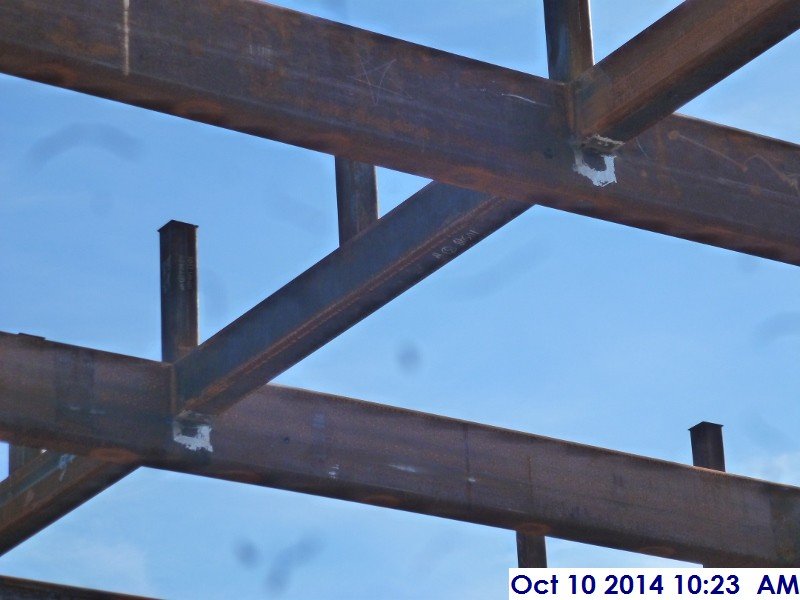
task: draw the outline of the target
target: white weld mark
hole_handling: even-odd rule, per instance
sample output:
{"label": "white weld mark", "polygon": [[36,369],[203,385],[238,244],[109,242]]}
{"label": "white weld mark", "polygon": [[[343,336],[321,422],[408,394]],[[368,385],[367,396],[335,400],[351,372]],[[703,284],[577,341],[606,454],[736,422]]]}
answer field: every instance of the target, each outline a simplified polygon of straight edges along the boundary
{"label": "white weld mark", "polygon": [[75,455],[69,454],[61,454],[59,458],[58,469],[60,470],[59,481],[63,481],[65,476],[68,465],[75,459]]}
{"label": "white weld mark", "polygon": [[529,98],[514,94],[505,94],[505,93],[501,96],[513,98],[535,105],[548,107],[551,105],[544,103],[538,102]]}
{"label": "white weld mark", "polygon": [[575,164],[572,169],[579,174],[588,178],[596,187],[603,187],[612,183],[617,183],[615,172],[614,155],[597,155],[603,158],[605,170],[597,170],[585,162],[583,150],[575,149]]}
{"label": "white weld mark", "polygon": [[130,0],[123,0],[123,71],[125,76],[128,76],[130,72],[130,29],[129,22]]}
{"label": "white weld mark", "polygon": [[335,479],[338,477],[338,473],[340,468],[341,467],[337,464],[335,465],[329,469],[328,474],[330,478]]}
{"label": "white weld mark", "polygon": [[470,483],[476,483],[477,479],[474,477],[471,476],[467,478],[467,481]]}
{"label": "white weld mark", "polygon": [[412,473],[416,473],[419,471],[415,467],[407,465],[393,464],[389,464],[388,466],[394,469],[405,472]]}
{"label": "white weld mark", "polygon": [[194,435],[188,435],[184,433],[184,425],[177,419],[173,421],[173,437],[174,441],[193,451],[202,450],[213,452],[213,449],[210,438],[211,430],[211,425],[206,424],[198,425],[192,425],[191,427],[194,431]]}

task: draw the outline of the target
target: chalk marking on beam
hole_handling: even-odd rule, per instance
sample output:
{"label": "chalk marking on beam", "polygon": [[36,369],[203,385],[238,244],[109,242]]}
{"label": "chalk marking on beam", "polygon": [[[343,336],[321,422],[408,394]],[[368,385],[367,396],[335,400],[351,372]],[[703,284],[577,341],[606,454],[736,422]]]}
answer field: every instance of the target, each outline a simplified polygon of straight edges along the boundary
{"label": "chalk marking on beam", "polygon": [[[180,418],[173,419],[173,440],[177,443],[192,451],[205,450],[209,452],[213,452],[213,448],[211,442],[211,432],[212,428],[209,423],[197,422]],[[193,414],[191,418],[195,418],[199,415]],[[191,432],[187,434],[187,430]]]}
{"label": "chalk marking on beam", "polygon": [[517,99],[534,105],[546,107],[551,107],[551,105],[533,100],[519,95],[513,94],[509,94],[503,93],[502,96],[504,97],[508,97]]}
{"label": "chalk marking on beam", "polygon": [[58,468],[60,472],[59,478],[59,482],[63,481],[67,470],[68,465],[76,458],[75,455],[69,454],[61,454],[59,457]]}
{"label": "chalk marking on beam", "polygon": [[409,465],[393,464],[389,464],[388,466],[394,469],[404,472],[413,473],[417,473],[418,469],[414,467]]}
{"label": "chalk marking on beam", "polygon": [[596,187],[603,187],[612,183],[617,183],[615,172],[614,155],[597,155],[602,157],[604,162],[605,170],[597,170],[585,162],[584,157],[584,152],[580,149],[575,149],[575,163],[572,169],[577,173],[588,178]]}

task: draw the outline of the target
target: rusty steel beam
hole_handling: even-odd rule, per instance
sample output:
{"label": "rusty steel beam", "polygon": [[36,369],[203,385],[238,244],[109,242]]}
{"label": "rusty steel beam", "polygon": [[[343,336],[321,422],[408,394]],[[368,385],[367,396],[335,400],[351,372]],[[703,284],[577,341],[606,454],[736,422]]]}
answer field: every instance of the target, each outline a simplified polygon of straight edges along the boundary
{"label": "rusty steel beam", "polygon": [[589,0],[544,0],[544,16],[546,36],[548,68],[549,77],[554,80],[568,82],[576,78],[593,65],[594,60]]}
{"label": "rusty steel beam", "polygon": [[9,476],[21,468],[28,462],[35,459],[42,453],[41,449],[19,446],[12,444],[8,444],[8,472]]}
{"label": "rusty steel beam", "polygon": [[529,208],[527,203],[506,200],[433,182],[380,219],[377,223],[333,252],[206,341],[175,365],[179,409],[204,413],[219,413],[251,391],[263,385],[439,268]]}
{"label": "rusty steel beam", "polygon": [[[48,450],[25,463],[0,483],[0,554],[7,552],[123,478],[136,468],[136,463],[117,464],[80,456]],[[102,412],[102,396],[97,395],[96,384],[119,384],[124,398],[125,378],[130,375],[134,388],[128,392],[130,404],[136,404],[140,399],[136,392],[159,389],[147,398],[161,397],[165,418],[171,409],[168,395],[171,375],[169,368],[157,363],[143,363],[153,368],[149,378],[142,381],[129,369],[139,366],[136,360],[79,348],[55,345],[33,336],[0,334],[0,342],[7,343],[0,352],[1,360],[12,368],[16,366],[20,377],[26,377],[26,360],[41,360],[45,369],[42,380],[32,379],[31,385],[40,385],[64,397],[66,406],[55,409],[57,418],[71,419],[87,423]],[[182,247],[175,247],[182,229],[170,237],[169,232],[175,229],[168,224],[161,236],[162,300],[176,297],[175,291],[187,286],[178,284],[177,257]],[[0,394],[6,395],[14,376],[14,370],[0,375]],[[163,333],[167,351],[177,352],[177,344],[171,340],[171,330]],[[187,321],[171,319],[171,327],[185,331]],[[167,312],[174,311],[180,302],[168,302]],[[118,393],[113,389],[106,389],[107,393]]]}
{"label": "rusty steel beam", "polygon": [[601,150],[611,150],[633,138],[800,28],[800,3],[795,0],[686,0],[681,4],[579,77],[574,83],[574,105],[576,134],[584,145]]}
{"label": "rusty steel beam", "polygon": [[[109,487],[137,468],[135,464],[115,464],[69,454],[47,452],[31,458],[22,471],[20,465],[10,473],[10,477],[0,483],[0,554],[7,552]],[[198,322],[197,226],[171,220],[159,230],[160,256],[162,354],[164,362],[170,362],[185,355],[197,345],[199,335]]]}
{"label": "rusty steel beam", "polygon": [[[30,426],[43,420],[60,425],[65,431],[84,432],[86,441],[94,439],[92,430],[112,428],[122,446],[140,437],[139,427],[156,428],[172,423],[171,397],[173,392],[173,372],[170,364],[135,358],[123,355],[48,341],[41,338],[0,332],[0,410],[4,427],[32,433]],[[114,463],[134,463],[116,454]],[[101,444],[94,459],[104,457]],[[35,447],[39,444],[22,444]],[[40,446],[51,448],[47,443]]]}
{"label": "rusty steel beam", "polygon": [[378,201],[376,171],[375,166],[336,157],[335,162],[335,169],[339,235],[340,244],[343,244],[378,220]]}
{"label": "rusty steel beam", "polygon": [[149,600],[144,597],[76,587],[0,575],[0,598],[7,600]]}
{"label": "rusty steel beam", "polygon": [[[185,385],[213,384],[213,393],[207,393],[189,406],[179,397],[179,407],[210,412],[223,409],[239,399],[240,395],[261,385],[320,346],[430,274],[492,232],[529,208],[527,204],[503,200],[440,184],[431,184],[383,217],[368,233],[340,248],[206,342],[197,353],[189,352],[178,373],[195,372],[193,378],[184,378]],[[135,466],[88,464],[76,458],[76,467],[63,473],[57,456],[50,460],[39,458],[31,468],[38,474],[35,478],[14,477],[0,483],[0,553],[4,553],[129,473]],[[169,287],[170,273],[180,269],[176,256],[185,252],[184,264],[193,256],[195,268],[186,272],[196,278],[196,243],[177,240],[175,234],[193,235],[188,225],[170,234],[166,225],[162,230],[162,266],[172,258],[172,267],[162,270],[162,290],[170,289],[172,297],[182,294],[180,285]],[[170,323],[164,345],[170,347],[169,338],[189,339],[189,333],[177,335],[189,323],[197,324],[196,317],[169,315],[178,310],[197,310],[197,301],[163,299],[164,321]],[[234,364],[222,362],[219,357],[243,361]],[[199,424],[191,422],[175,425],[190,428]],[[264,345],[254,347],[254,340]]]}
{"label": "rusty steel beam", "polygon": [[127,475],[134,468],[129,465],[108,463],[83,457],[48,451],[31,460],[0,483],[0,554],[7,552],[95,496]]}
{"label": "rusty steel beam", "polygon": [[[351,399],[271,385],[258,390],[229,411],[209,419],[202,427],[175,430],[175,421],[163,409],[169,398],[169,365],[3,334],[0,338],[0,438],[23,445],[42,446],[124,464],[137,463],[180,472],[297,491],[555,537],[698,562],[734,565],[800,567],[800,489],[668,462]],[[75,409],[72,400],[59,394],[61,386],[84,386],[89,363],[93,366],[93,410]]]}
{"label": "rusty steel beam", "polygon": [[[235,395],[262,385],[277,374],[276,368],[285,369],[437,269],[472,245],[529,208],[527,204],[499,199],[439,184],[432,184],[383,217],[368,234],[345,245],[206,342],[197,354],[190,353],[188,359],[201,361],[197,378],[186,383],[209,382],[209,375],[214,377],[215,393],[224,390],[231,392],[222,398],[210,393],[192,404],[191,409],[209,412],[226,408],[240,397]],[[31,467],[37,477],[13,477],[0,483],[0,553],[6,552],[123,477],[135,468],[135,464],[125,466],[85,463],[76,458],[75,467],[65,472],[59,468],[61,456],[55,455],[49,458],[39,457]],[[217,361],[219,354],[247,361],[243,365],[251,370],[247,375],[220,370],[220,362],[210,363],[212,371],[206,372],[202,361]],[[178,250],[185,251],[195,245],[165,243],[166,230],[162,234],[162,264]],[[268,341],[253,355],[244,354],[257,334],[248,327],[254,327]],[[165,311],[175,309],[178,305],[196,310],[196,301],[179,303],[167,301]],[[189,318],[179,319],[173,314],[172,324],[197,322]],[[190,422],[177,425],[191,428],[198,424]],[[187,408],[185,401],[179,399],[179,408]],[[194,257],[196,268],[196,248],[189,253]],[[302,309],[296,313],[292,308],[295,304]],[[235,390],[227,390],[235,383],[239,385]],[[178,285],[172,292],[181,292]]]}
{"label": "rusty steel beam", "polygon": [[794,145],[683,117],[669,117],[622,148],[616,157],[585,155],[570,142],[566,85],[260,3],[225,0],[107,2],[103,0],[6,0],[0,4],[0,71],[372,164],[376,164],[496,195],[530,202],[794,264],[800,264],[799,149]]}

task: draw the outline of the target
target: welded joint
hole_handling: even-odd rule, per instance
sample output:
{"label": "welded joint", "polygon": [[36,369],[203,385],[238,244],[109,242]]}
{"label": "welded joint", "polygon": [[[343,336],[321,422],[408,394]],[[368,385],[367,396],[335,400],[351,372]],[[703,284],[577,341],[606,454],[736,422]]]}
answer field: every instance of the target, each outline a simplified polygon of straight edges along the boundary
{"label": "welded joint", "polygon": [[192,451],[204,450],[208,452],[213,452],[211,440],[211,434],[212,428],[210,416],[188,411],[174,418],[172,423],[173,435],[173,441]]}

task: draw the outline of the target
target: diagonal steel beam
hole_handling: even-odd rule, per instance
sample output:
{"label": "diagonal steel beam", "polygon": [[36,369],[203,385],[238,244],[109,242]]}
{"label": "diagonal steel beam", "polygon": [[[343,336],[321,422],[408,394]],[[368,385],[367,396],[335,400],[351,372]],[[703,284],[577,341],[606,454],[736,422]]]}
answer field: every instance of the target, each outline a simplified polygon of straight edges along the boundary
{"label": "diagonal steel beam", "polygon": [[633,138],[800,28],[800,3],[795,0],[687,0],[600,62],[580,75],[574,83],[574,108],[577,137],[586,145],[601,150],[609,150]]}
{"label": "diagonal steel beam", "polygon": [[368,163],[381,165],[487,193],[527,201],[666,234],[800,265],[800,151],[797,146],[682,117],[669,117],[625,146],[616,156],[585,156],[571,145],[565,85],[261,3],[225,0],[108,2],[104,0],[6,0],[0,4],[0,71]]}
{"label": "diagonal steel beam", "polygon": [[137,465],[110,463],[94,459],[49,450],[27,462],[0,482],[0,554],[7,552],[103,491],[129,474]]}
{"label": "diagonal steel beam", "polygon": [[529,208],[527,203],[506,200],[463,189],[432,183],[380,219],[377,223],[339,248],[206,341],[175,364],[179,409],[205,413],[220,413],[246,394],[263,385],[445,264]]}
{"label": "diagonal steel beam", "polygon": [[[271,385],[259,389],[228,412],[211,418],[202,429],[175,431],[173,418],[163,412],[170,393],[164,380],[170,366],[47,342],[37,342],[0,335],[0,438],[28,446],[46,446],[103,460],[141,463],[175,471],[302,492],[691,561],[730,566],[800,566],[800,488],[787,486],[453,419],[329,395]],[[93,410],[79,409],[57,392],[67,371],[76,386],[85,385],[92,364]]]}

